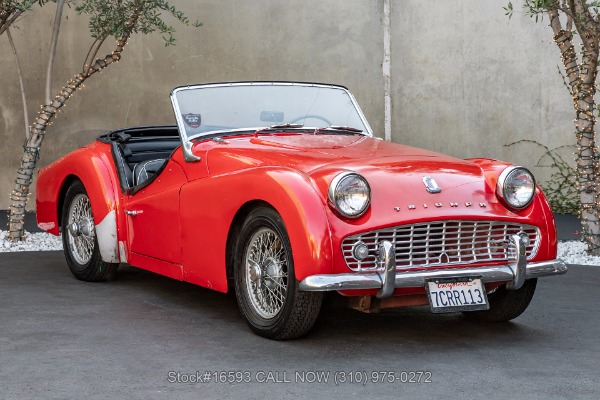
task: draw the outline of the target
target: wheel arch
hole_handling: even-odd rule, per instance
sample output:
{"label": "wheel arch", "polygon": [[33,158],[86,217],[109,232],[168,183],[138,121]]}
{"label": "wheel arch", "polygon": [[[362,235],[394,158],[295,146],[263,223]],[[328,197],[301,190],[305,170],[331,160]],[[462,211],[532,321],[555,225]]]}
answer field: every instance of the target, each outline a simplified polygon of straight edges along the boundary
{"label": "wheel arch", "polygon": [[[269,167],[249,169],[239,172],[194,181],[182,187],[180,201],[184,274],[184,280],[224,292],[228,291],[235,240],[242,222],[253,208],[259,205],[266,205],[274,209],[282,218],[291,244],[295,268],[296,279],[301,280],[307,276],[322,273],[330,273],[333,269],[333,255],[330,224],[325,209],[326,205],[318,190],[302,173],[288,168]],[[198,247],[199,243],[211,251],[203,251]],[[202,206],[198,207],[198,199],[202,199]],[[198,229],[203,226],[211,229]]]}
{"label": "wheel arch", "polygon": [[71,185],[77,181],[81,182],[81,180],[78,176],[71,174],[66,177],[61,186],[59,190],[59,195],[58,197],[56,211],[57,225],[60,229],[62,226],[62,212],[64,205],[66,194]]}
{"label": "wheel arch", "polygon": [[262,206],[271,208],[275,210],[274,206],[263,200],[250,200],[242,205],[236,213],[229,228],[226,247],[226,266],[227,276],[229,283],[233,278],[233,271],[235,248],[239,235],[242,224],[249,214],[255,209]]}
{"label": "wheel arch", "polygon": [[92,208],[98,241],[103,262],[115,263],[119,262],[117,218],[119,195],[116,178],[109,145],[96,142],[91,145],[75,151],[42,169],[39,174],[36,189],[37,194],[36,201],[37,221],[41,228],[55,235],[60,235],[59,227],[62,223],[62,212],[67,191],[74,182],[80,181],[87,192]]}

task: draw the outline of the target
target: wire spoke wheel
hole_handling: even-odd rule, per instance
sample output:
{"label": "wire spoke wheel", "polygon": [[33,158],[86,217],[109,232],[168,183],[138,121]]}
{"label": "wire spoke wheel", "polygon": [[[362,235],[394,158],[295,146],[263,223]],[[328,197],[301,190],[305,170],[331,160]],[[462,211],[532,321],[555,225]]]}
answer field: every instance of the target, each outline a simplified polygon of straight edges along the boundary
{"label": "wire spoke wheel", "polygon": [[91,282],[110,280],[115,276],[119,264],[102,261],[93,215],[92,204],[85,188],[80,181],[74,181],[67,190],[61,214],[61,226],[63,246],[66,260],[72,274],[78,279]]}
{"label": "wire spoke wheel", "polygon": [[277,233],[269,228],[260,228],[250,239],[245,258],[246,262],[245,266],[247,290],[250,295],[251,304],[262,318],[272,318],[278,314],[284,305],[287,293],[288,283],[288,269],[284,247]]}
{"label": "wire spoke wheel", "polygon": [[68,238],[69,250],[75,261],[81,265],[85,265],[91,260],[95,244],[95,230],[90,202],[88,196],[84,194],[77,194],[74,198],[69,207],[68,216],[67,234]]}
{"label": "wire spoke wheel", "polygon": [[265,206],[256,208],[249,213],[240,227],[233,260],[233,269],[236,295],[241,312],[252,331],[264,337],[281,340],[297,338],[307,333],[315,323],[322,303],[322,293],[298,291],[291,244],[282,218],[274,209]]}

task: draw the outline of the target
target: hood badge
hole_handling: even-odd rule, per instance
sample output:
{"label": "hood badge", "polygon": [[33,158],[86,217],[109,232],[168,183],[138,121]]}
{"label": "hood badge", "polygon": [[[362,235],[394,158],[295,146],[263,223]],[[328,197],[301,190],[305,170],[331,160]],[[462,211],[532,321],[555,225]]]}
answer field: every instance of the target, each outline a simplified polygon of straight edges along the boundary
{"label": "hood badge", "polygon": [[427,192],[432,193],[439,193],[443,190],[439,187],[434,179],[429,176],[425,176],[422,180],[426,187]]}

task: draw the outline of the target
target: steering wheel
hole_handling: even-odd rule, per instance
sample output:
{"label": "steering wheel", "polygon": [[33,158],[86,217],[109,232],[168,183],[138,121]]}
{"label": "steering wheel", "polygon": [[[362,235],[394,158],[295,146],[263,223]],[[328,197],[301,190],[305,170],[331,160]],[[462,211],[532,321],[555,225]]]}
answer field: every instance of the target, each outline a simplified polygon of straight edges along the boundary
{"label": "steering wheel", "polygon": [[326,118],[320,115],[316,114],[308,114],[306,115],[297,117],[292,119],[287,122],[291,124],[304,119],[308,119],[312,118],[314,119],[318,119],[324,122],[330,126],[332,125],[331,121],[330,121]]}

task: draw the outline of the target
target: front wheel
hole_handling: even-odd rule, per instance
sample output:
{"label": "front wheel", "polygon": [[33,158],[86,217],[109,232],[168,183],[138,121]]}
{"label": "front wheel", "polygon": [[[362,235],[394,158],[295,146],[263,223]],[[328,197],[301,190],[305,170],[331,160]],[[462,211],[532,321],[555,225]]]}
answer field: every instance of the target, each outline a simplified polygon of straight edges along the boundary
{"label": "front wheel", "polygon": [[481,321],[499,322],[512,320],[522,314],[529,305],[533,297],[537,283],[537,279],[533,278],[526,281],[520,289],[516,290],[507,290],[505,286],[501,286],[494,292],[489,294],[488,298],[490,306],[490,310],[481,311],[465,312],[464,315],[468,318]]}
{"label": "front wheel", "polygon": [[71,185],[67,191],[62,212],[62,234],[63,246],[66,260],[71,272],[77,279],[85,281],[103,281],[111,279],[115,274],[119,263],[109,263],[102,261],[98,244],[90,200],[82,183],[78,181]]}
{"label": "front wheel", "polygon": [[237,243],[234,270],[235,291],[240,310],[251,329],[260,336],[278,340],[295,338],[305,335],[314,325],[320,309],[323,297],[322,293],[299,291],[295,274],[290,242],[281,217],[275,210],[267,207],[260,207],[251,212],[242,225]]}

